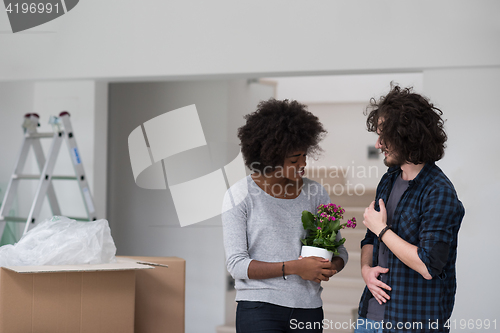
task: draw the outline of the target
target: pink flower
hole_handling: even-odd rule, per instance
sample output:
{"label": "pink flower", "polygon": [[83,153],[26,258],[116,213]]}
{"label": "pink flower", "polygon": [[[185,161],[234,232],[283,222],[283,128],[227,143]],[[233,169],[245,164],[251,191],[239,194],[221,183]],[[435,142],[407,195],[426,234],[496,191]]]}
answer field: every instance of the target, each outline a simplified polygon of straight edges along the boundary
{"label": "pink flower", "polygon": [[356,220],[353,216],[352,220],[348,220],[347,225],[348,228],[355,228],[356,226]]}
{"label": "pink flower", "polygon": [[318,230],[321,230],[321,227],[317,227]]}

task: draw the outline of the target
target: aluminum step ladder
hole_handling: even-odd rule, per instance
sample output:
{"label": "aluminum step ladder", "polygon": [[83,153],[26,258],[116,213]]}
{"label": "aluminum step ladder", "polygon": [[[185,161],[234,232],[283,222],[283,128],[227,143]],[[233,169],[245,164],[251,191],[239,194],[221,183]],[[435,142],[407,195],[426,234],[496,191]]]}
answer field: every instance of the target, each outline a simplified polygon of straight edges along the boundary
{"label": "aluminum step ladder", "polygon": [[[53,215],[62,215],[55,193],[52,180],[77,180],[87,214],[87,217],[68,217],[80,221],[89,221],[96,220],[95,208],[79,152],[73,132],[69,112],[61,112],[58,118],[53,116],[49,120],[54,132],[42,133],[36,132],[39,125],[39,116],[35,114],[25,114],[23,128],[25,133],[20,153],[17,159],[14,170],[8,185],[0,211],[0,236],[2,235],[7,221],[26,223],[23,234],[27,232],[39,222],[38,217],[46,195]],[[20,180],[39,180],[29,215],[25,217],[5,216],[9,212],[17,193]],[[63,139],[66,141],[74,169],[75,176],[54,176],[53,171]],[[31,146],[34,151],[35,157],[40,171],[39,175],[22,174],[28,155]],[[52,138],[52,143],[46,161],[40,140],[45,138]]]}

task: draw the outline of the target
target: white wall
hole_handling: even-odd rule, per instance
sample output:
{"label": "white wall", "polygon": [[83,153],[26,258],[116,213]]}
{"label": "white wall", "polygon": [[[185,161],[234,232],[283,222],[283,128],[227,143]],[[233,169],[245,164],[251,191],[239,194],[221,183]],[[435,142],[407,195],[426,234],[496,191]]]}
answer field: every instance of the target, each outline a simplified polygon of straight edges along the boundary
{"label": "white wall", "polygon": [[31,82],[20,82],[16,83],[0,83],[0,156],[2,156],[2,163],[0,163],[0,182],[8,182],[8,181],[13,170],[15,161],[22,142],[23,136],[22,124],[26,113],[32,113],[33,107],[33,90],[34,84]]}
{"label": "white wall", "polygon": [[466,213],[459,235],[459,243],[457,265],[457,274],[458,286],[455,309],[452,318],[457,320],[457,328],[454,332],[478,332],[477,328],[461,330],[458,324],[461,319],[482,319],[497,320],[497,331],[500,320],[497,301],[500,290],[498,279],[500,269],[495,259],[500,249],[497,237],[500,233],[500,227],[497,216],[498,201],[500,197],[500,175],[497,168],[500,163],[499,150],[497,146],[500,142],[500,107],[498,101],[498,93],[500,89],[500,67],[473,69],[428,70],[424,72],[425,92],[444,113],[445,123],[449,138],[444,158],[438,164],[452,181],[465,208]]}
{"label": "white wall", "polygon": [[277,83],[277,99],[294,99],[306,104],[355,103],[361,103],[365,106],[372,97],[377,99],[389,90],[391,81],[404,87],[411,86],[417,92],[421,92],[423,87],[422,72],[416,72],[412,73],[372,74],[340,75],[303,76],[266,78],[265,80],[271,81]]}
{"label": "white wall", "polygon": [[[325,73],[347,74],[369,72],[384,72],[427,68],[494,65],[500,63],[499,21],[500,2],[494,0],[402,1],[382,0],[378,1],[362,0],[354,2],[336,1],[319,1],[313,2],[280,0],[271,2],[264,0],[245,2],[226,0],[202,1],[176,1],[150,0],[145,3],[127,0],[83,0],[67,14],[51,22],[24,33],[14,34],[0,33],[0,66],[1,80],[40,79],[110,78],[121,80],[179,79],[186,76],[235,75],[259,76]],[[0,11],[0,30],[7,32],[9,28],[6,11]]]}
{"label": "white wall", "polygon": [[366,117],[362,114],[367,104],[359,103],[331,103],[327,104],[309,104],[308,109],[319,118],[329,133],[320,144],[324,151],[318,160],[308,159],[308,167],[318,168],[325,167],[335,170],[339,170],[339,174],[346,179],[348,187],[343,187],[336,190],[339,195],[341,190],[349,191],[351,194],[355,188],[357,193],[362,194],[367,189],[375,189],[381,177],[387,168],[383,162],[383,157],[379,154],[377,159],[368,159],[368,147],[374,147],[376,136],[372,133],[367,132],[365,123]]}

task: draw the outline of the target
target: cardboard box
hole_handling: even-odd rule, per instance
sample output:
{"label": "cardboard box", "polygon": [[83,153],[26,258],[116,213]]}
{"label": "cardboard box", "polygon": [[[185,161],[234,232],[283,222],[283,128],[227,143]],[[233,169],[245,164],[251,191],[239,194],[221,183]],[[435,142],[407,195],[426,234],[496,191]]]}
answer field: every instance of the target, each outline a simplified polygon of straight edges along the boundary
{"label": "cardboard box", "polygon": [[96,265],[40,266],[4,267],[0,268],[0,333],[70,333],[74,332],[83,333],[134,333],[135,294],[136,282],[136,270],[148,270],[153,268],[133,261],[119,259],[117,263],[110,264]]}
{"label": "cardboard box", "polygon": [[129,257],[139,262],[150,263],[158,265],[165,265],[169,268],[161,267],[157,267],[151,270],[142,270],[136,272],[136,290],[135,313],[135,333],[184,333],[185,327],[185,260],[177,257]]}

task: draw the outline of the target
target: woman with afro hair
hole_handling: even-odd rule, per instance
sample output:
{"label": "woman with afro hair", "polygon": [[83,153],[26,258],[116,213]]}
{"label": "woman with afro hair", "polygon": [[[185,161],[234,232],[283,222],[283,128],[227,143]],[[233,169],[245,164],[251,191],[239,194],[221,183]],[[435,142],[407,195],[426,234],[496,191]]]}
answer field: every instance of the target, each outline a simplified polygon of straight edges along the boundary
{"label": "woman with afro hair", "polygon": [[[301,222],[301,215],[304,210],[315,212],[318,205],[330,203],[329,195],[319,183],[303,178],[307,155],[314,155],[320,151],[319,143],[326,133],[318,118],[306,110],[305,106],[295,101],[270,99],[259,103],[256,111],[246,116],[246,124],[237,130],[245,163],[252,173],[232,186],[225,195],[222,219],[227,269],[235,280],[237,308],[236,319],[236,329],[238,333],[265,331],[270,332],[322,332],[323,313],[321,295],[321,281],[327,281],[344,267],[348,258],[347,252],[342,245],[339,249],[339,254],[330,261],[317,257],[299,258],[302,245],[300,239],[306,235]],[[337,240],[342,238],[339,232]]]}

